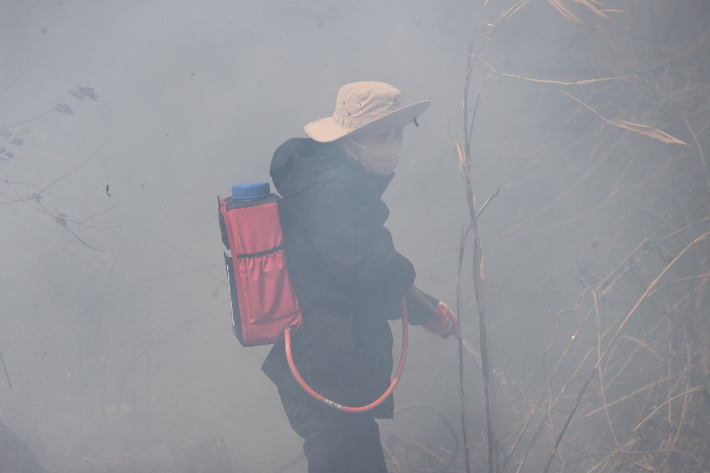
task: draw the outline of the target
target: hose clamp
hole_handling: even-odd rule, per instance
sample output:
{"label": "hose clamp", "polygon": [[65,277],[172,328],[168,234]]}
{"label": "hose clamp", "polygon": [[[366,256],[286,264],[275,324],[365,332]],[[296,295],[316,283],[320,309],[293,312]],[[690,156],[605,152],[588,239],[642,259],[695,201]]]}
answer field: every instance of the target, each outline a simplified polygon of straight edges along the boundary
{"label": "hose clamp", "polygon": [[342,411],[344,410],[343,406],[337,403],[326,398],[324,398],[323,402],[327,405],[338,410]]}

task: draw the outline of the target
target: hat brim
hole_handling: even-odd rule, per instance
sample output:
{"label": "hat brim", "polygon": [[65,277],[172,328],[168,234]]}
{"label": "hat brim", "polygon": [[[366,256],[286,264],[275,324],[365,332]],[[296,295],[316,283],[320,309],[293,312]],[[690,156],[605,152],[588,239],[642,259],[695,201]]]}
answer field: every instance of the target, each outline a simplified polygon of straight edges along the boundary
{"label": "hat brim", "polygon": [[392,112],[362,126],[358,127],[347,127],[337,124],[334,120],[332,116],[313,121],[305,126],[304,129],[309,136],[316,141],[325,143],[334,141],[352,133],[378,128],[394,128],[403,127],[414,122],[430,105],[430,101],[422,101],[407,106]]}

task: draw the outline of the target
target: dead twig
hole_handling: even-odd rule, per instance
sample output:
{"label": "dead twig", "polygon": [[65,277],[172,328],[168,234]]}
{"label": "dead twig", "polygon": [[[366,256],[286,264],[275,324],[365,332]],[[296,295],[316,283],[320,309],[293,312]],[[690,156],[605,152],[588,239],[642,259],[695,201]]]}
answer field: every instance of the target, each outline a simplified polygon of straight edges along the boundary
{"label": "dead twig", "polygon": [[[630,398],[635,395],[651,389],[659,384],[664,382],[668,380],[668,377],[664,377],[648,385],[638,389],[618,399],[607,404],[607,408],[613,406]],[[604,406],[602,406],[586,414],[585,414],[583,418],[587,418],[595,414],[604,410]]]}
{"label": "dead twig", "polygon": [[502,183],[503,181],[502,179],[501,182],[498,187],[495,193],[493,194],[489,197],[488,198],[477,212],[475,216],[476,219],[480,216],[483,211],[492,200],[494,198],[501,193],[501,191],[511,186],[507,183],[504,187]]}
{"label": "dead twig", "polygon": [[5,203],[17,202],[22,201],[31,208],[47,215],[73,236],[81,243],[89,248],[99,251],[103,251],[101,249],[88,244],[74,232],[67,227],[67,222],[71,222],[83,226],[86,221],[115,207],[102,211],[81,222],[73,220],[67,219],[65,215],[55,215],[47,210],[40,201],[42,193],[50,187],[73,173],[87,163],[101,151],[111,140],[110,138],[97,150],[88,158],[75,168],[69,172],[51,182],[51,183],[29,197],[24,195],[0,172],[0,179],[6,183],[18,198]]}
{"label": "dead twig", "polygon": [[[469,126],[469,91],[474,68],[482,53],[495,31],[529,2],[529,0],[520,0],[501,14],[490,28],[477,53],[473,52],[475,32],[470,44],[463,90],[463,109],[462,126],[459,132],[459,138],[454,144],[465,189],[471,222],[470,227],[473,238],[474,266],[474,289],[479,315],[479,331],[481,347],[481,357],[484,383],[484,391],[486,403],[487,435],[489,459],[489,473],[500,473],[500,467],[495,390],[491,364],[492,352],[488,329],[487,296],[485,286],[484,256],[477,225],[477,217],[480,212],[476,208],[471,179],[472,156],[471,151],[471,138],[476,114],[486,80],[481,84]],[[460,380],[463,381],[463,341],[461,335],[461,328],[459,325],[459,350]],[[459,276],[461,271],[465,234],[459,254]],[[465,437],[466,461],[466,472],[470,472],[467,442]],[[465,404],[462,383],[460,393],[464,419],[465,417]],[[498,192],[487,201],[482,208],[503,189],[499,186]],[[459,320],[461,320],[460,305],[459,301]]]}
{"label": "dead twig", "polygon": [[[118,202],[111,207],[97,213],[83,220],[84,221],[79,222],[79,224],[83,226],[85,223],[97,216],[107,212],[114,209],[118,204]],[[112,228],[116,226],[113,226],[109,228]]]}
{"label": "dead twig", "polygon": [[648,295],[653,290],[660,280],[678,260],[682,256],[689,250],[698,243],[706,239],[710,234],[710,232],[706,232],[685,247],[664,269],[659,275],[648,287],[644,293],[631,310],[620,325],[616,332],[605,349],[600,358],[595,366],[596,369],[627,323],[628,321]]}
{"label": "dead twig", "polygon": [[[55,110],[57,104],[51,106],[52,107],[42,114],[38,116],[33,119],[32,123],[20,132],[16,134],[13,138],[10,138],[1,145],[0,148],[3,148],[14,139],[18,138],[28,131],[38,122],[43,118],[50,113]],[[71,89],[67,93],[58,103],[60,104],[71,94],[73,90],[86,80],[93,72],[85,77],[80,81]]]}
{"label": "dead twig", "polygon": [[2,363],[3,367],[6,377],[8,384],[9,389],[12,390],[12,388],[9,375],[3,356],[2,352],[0,352],[0,360]]}
{"label": "dead twig", "polygon": [[67,177],[82,167],[98,154],[102,149],[112,141],[112,137],[102,145],[88,158],[76,167],[67,173],[60,177],[56,179],[46,186],[40,190],[37,194],[41,194],[40,195],[53,185]]}
{"label": "dead twig", "polygon": [[702,147],[699,142],[696,134],[689,123],[684,114],[681,116],[693,139],[695,143],[698,152],[700,156],[708,187],[709,192],[710,190],[710,173],[709,175],[705,156]]}
{"label": "dead twig", "polygon": [[394,464],[397,469],[397,471],[402,472],[402,469],[397,460],[395,455],[393,453],[387,446],[385,443],[381,443],[384,450],[389,456],[392,460],[390,462]]}
{"label": "dead twig", "polygon": [[438,415],[450,433],[455,442],[455,448],[450,460],[442,470],[439,470],[440,473],[447,473],[452,467],[458,456],[458,453],[460,448],[459,441],[454,428],[441,410],[432,404],[424,403],[414,403],[395,409],[394,413],[397,414],[415,408],[423,408],[432,410]]}
{"label": "dead twig", "polygon": [[688,146],[686,143],[662,131],[650,126],[621,120],[609,120],[584,102],[568,93],[560,90],[559,92],[573,99],[591,111],[608,124],[620,128],[642,134],[669,144],[679,144],[684,146]]}
{"label": "dead twig", "polygon": [[608,458],[599,473],[602,473],[606,467],[613,458],[619,451],[647,420],[651,418],[656,412],[676,399],[682,396],[686,396],[691,393],[706,389],[708,387],[705,385],[701,385],[687,390],[669,399],[660,405],[656,408],[641,421],[624,440],[614,451]]}
{"label": "dead twig", "polygon": [[[652,282],[627,315],[622,322],[605,349],[600,355],[588,379],[582,387],[562,430],[559,435],[554,445],[546,466],[544,473],[548,473],[553,459],[566,430],[579,405],[580,402],[588,386],[606,355],[631,317],[660,280],[678,260],[682,256],[691,248],[708,237],[710,232],[706,232],[688,245],[670,262],[653,282]],[[627,438],[617,449],[621,448],[630,437]],[[608,464],[608,460],[605,465]]]}
{"label": "dead twig", "polygon": [[28,70],[26,70],[22,73],[16,78],[7,86],[1,91],[0,90],[0,95],[10,88],[10,87],[18,81],[22,76],[28,72]]}
{"label": "dead twig", "polygon": [[471,223],[465,231],[462,230],[461,240],[459,250],[457,281],[457,308],[458,324],[457,333],[458,345],[459,367],[459,394],[462,416],[462,425],[464,444],[464,456],[466,468],[466,472],[470,473],[470,453],[468,437],[464,384],[463,344],[462,325],[462,287],[461,280],[463,260],[465,249],[465,243],[469,234],[473,229],[473,223]]}

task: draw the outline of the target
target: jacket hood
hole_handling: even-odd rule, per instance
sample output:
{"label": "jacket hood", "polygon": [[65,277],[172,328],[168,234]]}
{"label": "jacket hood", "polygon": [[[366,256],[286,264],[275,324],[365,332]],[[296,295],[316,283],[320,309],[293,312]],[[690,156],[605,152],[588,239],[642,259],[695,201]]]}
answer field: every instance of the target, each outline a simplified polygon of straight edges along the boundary
{"label": "jacket hood", "polygon": [[276,189],[283,197],[294,196],[315,186],[330,181],[342,182],[346,187],[358,194],[380,197],[394,177],[394,173],[384,177],[370,174],[352,164],[346,157],[336,142],[328,143],[321,143],[309,138],[294,138],[283,143],[275,152],[271,162],[270,173]]}

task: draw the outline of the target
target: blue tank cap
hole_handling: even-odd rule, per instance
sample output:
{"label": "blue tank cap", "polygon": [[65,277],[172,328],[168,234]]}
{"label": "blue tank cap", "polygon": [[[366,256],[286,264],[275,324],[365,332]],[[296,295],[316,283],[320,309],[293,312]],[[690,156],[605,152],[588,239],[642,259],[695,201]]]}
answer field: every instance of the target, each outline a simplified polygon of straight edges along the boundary
{"label": "blue tank cap", "polygon": [[247,182],[242,184],[232,186],[232,198],[236,200],[252,200],[270,196],[270,186],[268,182],[251,183]]}

